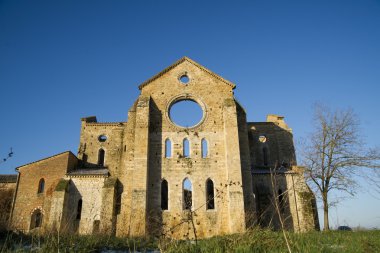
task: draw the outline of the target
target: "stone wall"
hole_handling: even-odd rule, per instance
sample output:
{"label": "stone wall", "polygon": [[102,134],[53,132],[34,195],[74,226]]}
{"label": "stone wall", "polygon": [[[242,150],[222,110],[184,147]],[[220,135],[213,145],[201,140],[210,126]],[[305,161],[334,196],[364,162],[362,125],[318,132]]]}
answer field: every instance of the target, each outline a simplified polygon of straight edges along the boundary
{"label": "stone wall", "polygon": [[[120,158],[123,151],[126,147],[126,144],[123,145],[123,134],[126,123],[97,123],[96,118],[92,117],[90,121],[89,118],[82,118],[80,141],[78,152],[78,158],[82,160],[82,166],[87,168],[102,167],[107,167],[113,176],[119,176],[120,166]],[[99,165],[99,150],[102,149],[105,151],[104,164]],[[100,137],[105,136],[107,140],[101,141]]]}
{"label": "stone wall", "polygon": [[[282,165],[289,167],[296,164],[296,159],[292,131],[286,124],[282,116],[272,115],[268,115],[267,122],[248,122],[250,148],[251,160],[254,167],[278,167]],[[267,164],[265,164],[264,157],[264,148],[267,153]]]}
{"label": "stone wall", "polygon": [[16,187],[17,175],[0,175],[0,232],[8,229],[8,225],[11,211],[14,194]]}
{"label": "stone wall", "polygon": [[[31,227],[31,217],[36,210],[40,210],[43,216],[42,221],[42,227],[46,226],[49,222],[52,195],[56,186],[62,177],[64,177],[66,173],[76,167],[76,157],[70,152],[66,152],[32,163],[19,167],[18,170],[19,174],[17,191],[12,216],[11,224],[13,229],[24,231],[29,231]],[[39,183],[42,178],[44,181],[44,188],[42,192],[38,194]]]}
{"label": "stone wall", "polygon": [[[286,228],[302,231],[315,227],[315,213],[311,207],[315,201],[303,178],[302,171],[296,165],[292,131],[286,124],[282,116],[268,115],[267,122],[246,123],[246,112],[233,96],[235,85],[193,61],[185,57],[139,86],[141,93],[128,112],[128,122],[101,123],[93,116],[82,119],[80,141],[78,151],[79,163],[75,156],[67,152],[19,168],[19,192],[16,197],[12,222],[14,228],[26,231],[30,229],[31,216],[35,210],[42,210],[45,227],[83,234],[101,233],[128,236],[160,235],[180,239],[190,239],[208,237],[222,234],[242,232],[248,227],[259,223],[264,226],[279,227],[279,220],[273,206],[274,200],[281,198],[284,203],[282,207]],[[173,105],[184,100],[194,101],[202,108],[203,118],[194,126],[179,126],[171,120],[170,110]],[[276,178],[277,186],[272,190],[269,168],[280,168],[281,172]],[[45,192],[37,194],[38,184],[42,177],[45,181]],[[189,142],[189,157],[184,154],[184,139]],[[184,180],[191,181],[191,192],[184,190]],[[166,140],[170,140],[170,156],[165,156]],[[207,145],[207,155],[202,157],[202,139]],[[166,202],[164,180],[167,184],[167,208],[161,202]],[[185,199],[191,195],[190,207],[186,208]],[[280,189],[284,194],[277,196]],[[187,117],[187,112],[183,112],[183,117]],[[183,81],[183,76],[189,80]],[[82,205],[80,210],[79,199]]]}
{"label": "stone wall", "polygon": [[[102,198],[102,193],[105,180],[105,177],[101,176],[80,176],[76,177],[69,177],[71,182],[68,188],[68,200],[65,209],[67,211],[66,218],[67,227],[72,227],[73,232],[77,232],[80,234],[91,234],[100,232],[102,202],[107,200]],[[80,216],[78,216],[78,206],[79,200],[82,200],[82,206]]]}

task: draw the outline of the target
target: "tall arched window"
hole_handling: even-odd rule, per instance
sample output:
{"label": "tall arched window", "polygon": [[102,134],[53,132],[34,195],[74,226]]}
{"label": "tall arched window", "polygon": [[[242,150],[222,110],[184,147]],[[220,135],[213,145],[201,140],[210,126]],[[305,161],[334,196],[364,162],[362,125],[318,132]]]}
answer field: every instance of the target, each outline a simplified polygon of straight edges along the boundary
{"label": "tall arched window", "polygon": [[77,208],[76,219],[79,220],[81,219],[82,205],[82,199],[80,199],[77,204]]}
{"label": "tall arched window", "polygon": [[201,144],[201,146],[202,158],[206,158],[208,155],[208,144],[206,139],[202,139]]}
{"label": "tall arched window", "polygon": [[44,192],[44,188],[45,182],[43,178],[41,178],[38,185],[38,192],[37,193],[39,194]]}
{"label": "tall arched window", "polygon": [[206,182],[206,200],[207,206],[206,204],[207,209],[213,209],[215,208],[214,193],[214,185],[212,180],[210,179],[209,178]]}
{"label": "tall arched window", "polygon": [[161,184],[161,209],[164,210],[168,210],[168,182],[165,180],[163,180]]}
{"label": "tall arched window", "polygon": [[166,139],[165,144],[165,157],[168,158],[172,157],[172,152],[171,141],[170,139]]}
{"label": "tall arched window", "polygon": [[189,141],[186,137],[183,141],[183,156],[187,158],[190,157],[190,148]]}
{"label": "tall arched window", "polygon": [[264,166],[267,166],[268,164],[268,149],[269,148],[265,147],[263,149],[263,162]]}
{"label": "tall arched window", "polygon": [[183,182],[183,209],[186,210],[191,210],[192,204],[192,185],[191,181],[187,178],[185,178]]}
{"label": "tall arched window", "polygon": [[98,165],[100,166],[104,166],[105,152],[103,149],[99,149],[98,156]]}
{"label": "tall arched window", "polygon": [[30,229],[32,229],[36,228],[41,227],[43,219],[43,215],[40,209],[36,209],[38,210],[35,210],[32,214],[31,218]]}

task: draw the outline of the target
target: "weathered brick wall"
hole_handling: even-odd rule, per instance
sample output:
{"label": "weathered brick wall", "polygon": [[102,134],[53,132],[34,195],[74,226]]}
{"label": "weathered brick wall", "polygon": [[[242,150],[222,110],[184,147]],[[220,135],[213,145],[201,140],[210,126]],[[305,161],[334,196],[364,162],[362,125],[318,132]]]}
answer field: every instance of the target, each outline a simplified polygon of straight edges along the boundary
{"label": "weathered brick wall", "polygon": [[[250,148],[251,160],[254,167],[273,167],[280,166],[283,162],[289,166],[296,165],[296,159],[292,132],[290,128],[286,125],[281,116],[276,116],[280,119],[276,119],[274,115],[268,115],[267,122],[248,122]],[[268,162],[267,166],[264,165],[264,156],[263,149],[267,147],[268,157]],[[265,142],[260,142],[260,136],[266,138]]]}
{"label": "weathered brick wall", "polygon": [[[254,171],[253,176],[253,182],[257,212],[257,220],[260,225],[264,227],[271,227],[275,229],[281,229],[280,216],[284,222],[286,229],[301,232],[309,231],[319,229],[319,225],[317,217],[317,212],[315,204],[315,199],[314,195],[310,189],[306,184],[303,175],[303,171],[298,167],[293,167],[292,169],[278,172],[272,171],[272,177],[269,170]],[[279,194],[280,189],[282,193],[283,206],[278,211],[275,207],[275,201],[281,206]],[[275,189],[271,186],[274,185]]]}
{"label": "weathered brick wall", "polygon": [[[83,167],[98,167],[98,160],[99,150],[102,149],[105,151],[104,165],[103,166],[108,168],[112,176],[119,176],[120,169],[120,158],[124,149],[123,140],[123,134],[126,123],[103,123],[93,122],[97,120],[96,119],[89,122],[88,123],[85,117],[82,121],[81,129],[80,142],[78,150],[78,158],[84,161]],[[101,135],[106,136],[107,140],[103,142],[99,141],[99,136],[103,136]],[[86,156],[88,158],[83,158]]]}
{"label": "weathered brick wall", "polygon": [[4,231],[4,230],[8,229],[8,225],[14,194],[16,187],[16,182],[0,182],[0,231]]}
{"label": "weathered brick wall", "polygon": [[[260,174],[254,169],[267,169],[284,163],[289,171],[296,162],[292,133],[281,116],[268,115],[267,122],[247,123],[245,110],[233,97],[234,85],[187,58],[183,58],[140,86],[141,94],[128,112],[128,122],[110,123],[98,123],[95,117],[83,118],[78,153],[79,163],[71,153],[64,153],[20,168],[19,193],[16,202],[12,223],[15,228],[29,230],[31,212],[37,208],[41,209],[49,226],[59,226],[67,231],[77,231],[82,234],[89,234],[98,232],[123,236],[139,236],[163,233],[167,236],[180,239],[212,236],[222,234],[240,232],[257,222],[278,228],[279,224],[272,203],[270,178],[267,172]],[[303,231],[308,229],[315,223],[310,216],[310,196],[301,172],[294,171],[278,176],[278,188],[286,192],[287,206],[283,209],[287,228]],[[188,128],[180,127],[172,122],[169,115],[170,107],[180,100],[193,100],[201,106],[204,116],[198,125]],[[186,178],[192,182],[192,212],[184,210],[184,196],[183,183]],[[214,209],[207,209],[207,180],[213,180],[215,204]],[[168,210],[161,210],[161,193],[162,179],[168,182]],[[185,138],[190,142],[190,157],[183,157],[183,142]],[[43,194],[37,194],[38,180],[45,177],[45,190]],[[171,142],[171,157],[165,157],[165,142],[168,138]],[[201,143],[203,138],[207,141],[208,153],[206,157],[202,157]],[[79,199],[83,200],[80,220],[75,217]],[[105,150],[104,164],[98,165],[99,149]],[[71,173],[73,169],[92,170],[92,174]],[[268,149],[268,164],[264,166],[263,147]],[[263,217],[256,216],[264,208],[270,209]],[[182,83],[179,78],[185,74],[189,79],[188,83]],[[99,140],[99,136],[106,136],[106,141]],[[265,136],[265,141],[260,141],[260,136]],[[103,170],[107,173],[96,173]]]}
{"label": "weathered brick wall", "polygon": [[[76,176],[74,177],[67,177],[71,182],[68,189],[68,199],[65,210],[67,211],[66,216],[66,226],[72,228],[73,231],[82,234],[91,234],[94,232],[100,232],[100,226],[96,229],[96,223],[101,221],[102,201],[106,202],[108,200],[102,198],[102,194],[104,183],[106,178],[102,176]],[[82,201],[81,218],[77,220],[78,202],[81,198]],[[109,196],[105,196],[106,199]]]}
{"label": "weathered brick wall", "polygon": [[[16,195],[16,199],[14,205],[14,211],[12,215],[12,228],[19,230],[28,231],[30,227],[31,217],[34,210],[39,209],[43,212],[43,217],[42,226],[48,224],[51,206],[50,207],[52,195],[56,186],[59,181],[71,169],[69,166],[76,166],[75,162],[75,156],[70,152],[66,152],[26,165],[22,166],[18,168],[19,174],[18,187]],[[43,193],[37,193],[38,191],[39,182],[42,177],[45,181],[45,185]]]}
{"label": "weathered brick wall", "polygon": [[[124,136],[127,150],[122,158],[126,171],[120,180],[124,187],[123,198],[122,217],[118,217],[118,234],[134,234],[133,228],[141,230],[146,226],[151,230],[159,229],[166,230],[176,227],[169,236],[181,238],[188,232],[188,223],[177,226],[188,213],[183,210],[183,181],[186,177],[191,181],[193,189],[193,208],[197,213],[195,224],[198,235],[202,237],[224,233],[244,231],[244,203],[243,198],[240,154],[239,149],[239,140],[236,115],[237,111],[232,92],[233,85],[228,84],[188,61],[183,61],[143,87],[140,97],[134,107],[130,110],[128,124],[135,127],[126,128]],[[197,101],[203,108],[205,115],[203,122],[194,128],[186,129],[177,126],[169,120],[168,112],[171,104],[177,100],[190,99]],[[215,210],[206,210],[206,182],[209,178],[213,180],[216,198]],[[169,210],[161,211],[161,185],[162,179],[167,180],[169,191]],[[165,141],[168,137],[172,142],[172,158],[165,158]],[[201,158],[201,141],[204,137],[208,143],[208,158]],[[183,157],[183,141],[186,137],[190,143],[190,158]],[[184,72],[189,76],[190,82],[186,85],[180,82],[179,78]],[[141,220],[145,215],[148,222]],[[167,224],[163,228],[162,223]]]}

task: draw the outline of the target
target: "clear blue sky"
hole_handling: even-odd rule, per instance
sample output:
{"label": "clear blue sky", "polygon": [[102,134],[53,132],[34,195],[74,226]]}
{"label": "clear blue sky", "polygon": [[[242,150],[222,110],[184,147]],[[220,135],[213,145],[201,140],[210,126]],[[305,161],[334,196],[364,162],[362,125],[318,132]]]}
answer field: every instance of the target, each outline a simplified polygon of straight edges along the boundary
{"label": "clear blue sky", "polygon": [[[272,113],[284,115],[297,140],[311,131],[312,104],[318,100],[332,107],[352,107],[360,117],[363,134],[370,146],[380,145],[379,127],[380,83],[380,1],[376,0],[254,1],[117,1],[34,1],[0,0],[0,85],[1,89],[0,110],[0,156],[6,156],[9,146],[14,148],[14,157],[5,163],[0,164],[1,173],[13,173],[15,167],[67,150],[76,152],[79,141],[80,117],[96,115],[100,121],[126,121],[127,111],[139,94],[138,85],[183,56],[188,56],[198,62],[236,84],[236,96],[246,110],[250,121],[264,121],[266,114]],[[344,202],[332,211],[331,223],[380,227],[380,200],[363,191],[353,199]]]}

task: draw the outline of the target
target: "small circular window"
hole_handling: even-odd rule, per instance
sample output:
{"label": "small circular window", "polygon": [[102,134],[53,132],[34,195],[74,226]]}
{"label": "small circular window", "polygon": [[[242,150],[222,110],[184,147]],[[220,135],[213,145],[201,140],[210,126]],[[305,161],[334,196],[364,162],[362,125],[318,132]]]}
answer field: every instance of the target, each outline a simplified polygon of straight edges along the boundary
{"label": "small circular window", "polygon": [[169,110],[169,116],[172,122],[176,124],[178,126],[188,128],[195,126],[202,120],[204,112],[203,111],[200,105],[196,102],[192,100],[187,99],[183,99],[178,101],[173,104],[172,105]]}
{"label": "small circular window", "polygon": [[180,76],[179,80],[184,84],[185,84],[189,83],[190,79],[189,79],[188,75],[184,74],[185,75]]}
{"label": "small circular window", "polygon": [[98,138],[99,142],[105,142],[107,140],[107,136],[103,135],[100,135]]}
{"label": "small circular window", "polygon": [[265,135],[261,135],[260,137],[259,135],[259,140],[261,143],[265,143],[267,140],[267,139]]}

